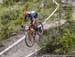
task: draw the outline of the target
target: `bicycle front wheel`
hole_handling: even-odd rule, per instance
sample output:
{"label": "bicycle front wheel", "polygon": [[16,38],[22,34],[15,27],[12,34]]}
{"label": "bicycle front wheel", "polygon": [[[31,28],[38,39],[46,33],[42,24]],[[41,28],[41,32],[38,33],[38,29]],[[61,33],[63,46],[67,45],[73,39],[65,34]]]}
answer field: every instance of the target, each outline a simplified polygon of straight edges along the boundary
{"label": "bicycle front wheel", "polygon": [[28,35],[28,32],[26,35],[25,42],[28,47],[32,47],[34,44],[34,39],[33,34],[31,40],[30,39]]}

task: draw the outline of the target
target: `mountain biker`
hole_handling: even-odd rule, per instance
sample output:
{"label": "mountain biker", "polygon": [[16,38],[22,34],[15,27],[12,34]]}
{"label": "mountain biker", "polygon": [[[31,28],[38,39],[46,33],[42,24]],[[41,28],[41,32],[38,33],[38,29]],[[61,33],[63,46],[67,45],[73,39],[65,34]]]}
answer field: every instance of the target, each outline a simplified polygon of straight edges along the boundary
{"label": "mountain biker", "polygon": [[35,11],[28,11],[24,12],[24,22],[27,18],[28,16],[30,20],[30,25],[31,23],[30,27],[31,29],[31,26],[35,26],[35,24],[37,21],[38,13]]}
{"label": "mountain biker", "polygon": [[29,29],[30,34],[29,32],[30,37],[29,35],[30,39],[32,36],[31,35],[31,31],[30,33],[31,29],[31,28],[35,28],[36,27],[35,24],[37,21],[38,13],[35,11],[28,11],[24,12],[23,16],[24,14],[24,22],[27,18],[28,16],[30,20],[30,25],[28,31]]}

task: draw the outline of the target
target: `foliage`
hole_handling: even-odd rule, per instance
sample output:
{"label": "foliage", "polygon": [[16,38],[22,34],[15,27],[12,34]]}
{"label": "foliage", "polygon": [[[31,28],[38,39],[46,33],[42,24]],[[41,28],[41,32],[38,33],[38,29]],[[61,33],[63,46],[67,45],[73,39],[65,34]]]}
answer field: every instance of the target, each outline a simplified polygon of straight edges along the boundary
{"label": "foliage", "polygon": [[[49,14],[52,13],[52,12],[55,8],[56,7],[54,3],[53,4],[53,0],[46,0],[45,10],[44,8],[43,10],[40,6],[41,4],[41,0],[25,0],[21,0],[20,2],[18,2],[19,0],[3,0],[3,4],[1,5],[0,6],[1,11],[0,12],[0,31],[1,29],[0,34],[0,40],[4,40],[10,37],[11,33],[15,32],[17,30],[17,26],[22,24],[23,19],[23,15],[22,15],[24,11],[28,11],[35,10],[37,11],[39,15],[39,19],[43,21],[46,17],[48,17]],[[68,6],[70,7],[64,7],[64,10],[62,10],[63,11],[65,12],[65,16],[64,16],[67,21],[65,25],[58,27],[54,28],[44,31],[44,35],[40,45],[45,47],[42,52],[46,51],[45,52],[45,53],[60,54],[73,54],[73,50],[75,50],[75,31],[74,33],[75,29],[75,21],[72,20],[72,6]],[[53,20],[53,19],[57,18],[61,19],[62,15],[61,17],[62,12],[61,11],[62,8],[61,8],[56,12],[58,13],[57,16],[59,17],[56,17],[52,16],[55,17],[51,19]],[[22,3],[21,1],[22,1],[23,1]]]}
{"label": "foliage", "polygon": [[43,55],[44,53],[47,54],[45,53],[52,54],[69,54],[67,55],[73,54],[73,52],[75,49],[75,31],[74,33],[75,29],[75,21],[70,22],[72,23],[66,23],[65,25],[57,27],[58,28],[54,28],[44,31],[44,35],[42,40],[40,42],[41,44],[39,45],[45,47],[42,51]]}
{"label": "foliage", "polygon": [[65,7],[65,15],[68,22],[70,22],[72,19],[72,6],[67,6],[69,7]]}
{"label": "foliage", "polygon": [[67,7],[66,7],[64,11],[65,11],[65,16],[64,16],[67,21],[64,25],[54,28],[51,29],[50,27],[50,29],[45,31],[44,34],[43,39],[39,42],[41,42],[40,46],[41,45],[45,47],[42,51],[42,53],[48,54],[46,53],[51,54],[64,54],[73,55],[74,53],[73,52],[75,49],[75,20],[72,19],[72,8],[73,7],[69,6]]}
{"label": "foliage", "polygon": [[[8,29],[9,31],[8,26],[9,28],[8,23],[9,22],[8,19],[10,19],[6,17],[9,17],[5,15],[5,16],[0,19],[2,19],[1,22],[2,26],[3,24],[2,29],[0,33],[0,38],[1,36],[0,40],[3,39],[8,38],[10,33],[9,33]],[[5,21],[5,19],[6,19],[6,20]],[[5,35],[4,36],[4,34],[5,34]]]}
{"label": "foliage", "polygon": [[19,2],[27,2],[29,0],[3,0],[3,4],[2,5],[6,7],[14,5]]}
{"label": "foliage", "polygon": [[3,0],[3,4],[4,6],[8,6],[13,5],[14,1],[15,0]]}
{"label": "foliage", "polygon": [[[0,15],[2,17],[0,19],[1,20],[1,24],[0,25],[2,26],[0,28],[1,29],[1,32],[0,32],[0,38],[2,41],[3,39],[5,40],[5,39],[8,39],[10,37],[11,33],[15,32],[16,31],[16,27],[17,25],[21,24],[20,19],[19,19],[19,21],[17,20],[17,17],[19,16],[20,11],[17,10],[7,10],[7,11],[6,10],[5,13]],[[18,24],[16,25],[16,24]]]}

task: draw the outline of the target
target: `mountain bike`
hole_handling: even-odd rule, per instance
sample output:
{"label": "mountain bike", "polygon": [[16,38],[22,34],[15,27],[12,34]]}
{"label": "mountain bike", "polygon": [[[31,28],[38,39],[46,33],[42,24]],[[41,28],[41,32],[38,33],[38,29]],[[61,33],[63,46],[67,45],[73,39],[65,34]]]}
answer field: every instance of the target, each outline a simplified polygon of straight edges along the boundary
{"label": "mountain bike", "polygon": [[[43,24],[41,22],[37,22],[36,24],[36,28],[32,27],[30,32],[27,27],[27,29],[24,30],[26,31],[25,34],[25,42],[28,47],[32,47],[36,41],[39,41],[43,33],[44,28],[43,30]],[[28,33],[31,32],[31,38],[30,38]]]}

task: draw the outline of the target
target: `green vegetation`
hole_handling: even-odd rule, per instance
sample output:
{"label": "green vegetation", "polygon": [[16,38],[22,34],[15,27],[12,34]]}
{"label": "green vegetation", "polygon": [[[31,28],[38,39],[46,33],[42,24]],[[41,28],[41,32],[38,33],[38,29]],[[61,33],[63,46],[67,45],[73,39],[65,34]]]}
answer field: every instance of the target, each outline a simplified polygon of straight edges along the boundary
{"label": "green vegetation", "polygon": [[75,49],[75,31],[74,33],[75,29],[75,26],[74,28],[75,24],[75,21],[73,21],[70,23],[67,22],[66,24],[59,27],[53,28],[45,31],[44,34],[43,39],[41,39],[41,45],[45,47],[42,52],[45,53],[47,53],[50,54],[48,53],[53,54],[69,54],[67,55],[73,54],[73,52]]}
{"label": "green vegetation", "polygon": [[65,17],[64,15],[66,21],[67,19],[67,22],[63,25],[55,28],[51,28],[48,30],[44,32],[44,34],[43,38],[41,42],[41,45],[45,47],[41,52],[41,53],[45,54],[49,53],[47,54],[60,54],[58,55],[63,54],[61,55],[65,54],[70,55],[75,55],[74,51],[75,49],[75,20],[72,19],[72,6],[70,6],[62,8],[65,13]]}
{"label": "green vegetation", "polygon": [[[11,36],[12,33],[17,31],[18,25],[19,27],[22,23],[23,19],[23,12],[26,11],[36,10],[37,11],[39,15],[39,19],[42,21],[47,17],[48,17],[49,14],[52,13],[52,12],[55,8],[56,6],[53,2],[53,0],[46,0],[46,4],[45,9],[42,9],[41,6],[41,0],[23,0],[18,2],[18,0],[3,0],[3,4],[0,4],[0,10],[1,8],[0,15],[0,41],[7,39]],[[54,28],[50,28],[50,29],[45,31],[44,34],[43,38],[41,42],[41,46],[45,46],[46,47],[42,50],[42,54],[44,51],[45,53],[56,54],[74,54],[73,52],[75,49],[75,31],[74,33],[75,29],[75,21],[73,20],[72,19],[72,6],[67,7],[63,7],[62,9],[62,5],[60,5],[60,9],[56,12],[56,14],[52,16],[52,17],[49,21],[49,22],[54,20],[65,19],[68,21],[63,25],[59,27]],[[58,2],[62,2],[60,1],[58,0]],[[64,16],[61,15],[64,14]]]}

